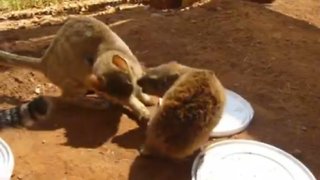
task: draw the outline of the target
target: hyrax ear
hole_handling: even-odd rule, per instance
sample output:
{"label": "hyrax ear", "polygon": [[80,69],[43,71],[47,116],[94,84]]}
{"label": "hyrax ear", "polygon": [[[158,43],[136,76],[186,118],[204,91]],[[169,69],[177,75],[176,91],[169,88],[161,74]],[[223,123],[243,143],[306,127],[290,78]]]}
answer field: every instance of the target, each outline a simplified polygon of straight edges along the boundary
{"label": "hyrax ear", "polygon": [[139,62],[143,72],[145,74],[148,69],[145,63],[143,62]]}
{"label": "hyrax ear", "polygon": [[112,61],[112,63],[122,71],[126,72],[129,71],[129,68],[127,63],[125,59],[124,60],[121,56],[117,55],[114,55]]}
{"label": "hyrax ear", "polygon": [[172,60],[168,62],[168,64],[173,65],[175,65],[179,63],[175,60]]}

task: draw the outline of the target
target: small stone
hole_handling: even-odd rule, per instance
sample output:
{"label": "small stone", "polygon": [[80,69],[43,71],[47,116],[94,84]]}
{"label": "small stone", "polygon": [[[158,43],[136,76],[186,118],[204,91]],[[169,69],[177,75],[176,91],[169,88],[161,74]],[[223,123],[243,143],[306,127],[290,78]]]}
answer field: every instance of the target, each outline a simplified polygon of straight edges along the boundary
{"label": "small stone", "polygon": [[42,144],[45,144],[46,142],[46,140],[42,140]]}
{"label": "small stone", "polygon": [[197,22],[198,21],[194,20],[189,21],[194,24],[197,23]]}
{"label": "small stone", "polygon": [[301,128],[302,131],[307,131],[307,127],[303,126]]}
{"label": "small stone", "polygon": [[38,95],[41,94],[42,90],[41,91],[41,86],[39,85],[35,88],[34,92]]}
{"label": "small stone", "polygon": [[238,83],[234,83],[235,88],[236,87],[239,87],[241,85]]}
{"label": "small stone", "polygon": [[273,38],[280,39],[282,38],[282,33],[278,32],[276,34],[275,32],[272,36]]}
{"label": "small stone", "polygon": [[48,88],[53,88],[55,86],[51,83],[48,83],[46,84]]}
{"label": "small stone", "polygon": [[118,12],[122,10],[120,6],[116,6],[118,7],[114,7],[115,11]]}
{"label": "small stone", "polygon": [[40,25],[45,26],[46,26],[51,24],[50,20],[46,19],[44,21],[43,19],[40,23]]}
{"label": "small stone", "polygon": [[14,80],[18,83],[22,83],[24,82],[17,77],[13,77]]}
{"label": "small stone", "polygon": [[159,13],[153,13],[152,12],[151,17],[162,17],[163,15]]}
{"label": "small stone", "polygon": [[295,29],[295,27],[290,25],[287,27],[290,29]]}
{"label": "small stone", "polygon": [[35,82],[34,78],[30,77],[32,78],[29,78],[29,81],[33,83]]}
{"label": "small stone", "polygon": [[84,7],[81,7],[80,12],[84,12],[88,10]]}
{"label": "small stone", "polygon": [[302,155],[302,151],[299,149],[294,149],[292,153],[291,154],[297,158],[301,158]]}
{"label": "small stone", "polygon": [[26,17],[24,18],[31,18],[35,15],[31,12],[26,12],[24,16]]}
{"label": "small stone", "polygon": [[26,29],[26,25],[23,23],[19,23],[18,25],[18,29]]}
{"label": "small stone", "polygon": [[0,15],[0,21],[8,20],[7,19],[7,17],[2,16],[2,18]]}
{"label": "small stone", "polygon": [[162,9],[161,11],[165,13],[169,12],[169,10],[167,9]]}

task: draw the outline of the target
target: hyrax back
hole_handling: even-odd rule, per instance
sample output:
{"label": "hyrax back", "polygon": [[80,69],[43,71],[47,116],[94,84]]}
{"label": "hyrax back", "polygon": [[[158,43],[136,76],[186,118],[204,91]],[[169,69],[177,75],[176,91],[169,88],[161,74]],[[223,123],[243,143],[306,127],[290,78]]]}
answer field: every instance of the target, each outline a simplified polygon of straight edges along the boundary
{"label": "hyrax back", "polygon": [[151,120],[147,129],[145,145],[142,151],[142,155],[147,155],[165,157],[176,159],[182,159],[192,154],[207,142],[211,131],[217,124],[221,118],[225,101],[225,96],[223,87],[212,71],[206,70],[195,70],[197,69],[186,72],[181,76],[164,95],[162,104]]}
{"label": "hyrax back", "polygon": [[44,68],[44,72],[49,79],[67,93],[76,93],[75,90],[78,89],[88,88],[87,79],[89,75],[99,73],[101,74],[106,72],[115,71],[121,72],[111,64],[113,55],[117,55],[124,59],[134,59],[134,64],[138,62],[126,44],[106,25],[102,22],[94,18],[82,16],[69,18],[63,26],[59,30],[56,35],[56,37],[53,41],[43,57],[42,63]]}

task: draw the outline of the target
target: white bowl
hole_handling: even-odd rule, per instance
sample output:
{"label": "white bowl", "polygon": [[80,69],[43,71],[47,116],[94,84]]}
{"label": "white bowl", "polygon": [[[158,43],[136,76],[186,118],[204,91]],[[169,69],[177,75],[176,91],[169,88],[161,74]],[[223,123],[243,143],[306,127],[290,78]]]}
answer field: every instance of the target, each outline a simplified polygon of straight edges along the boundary
{"label": "white bowl", "polygon": [[217,137],[230,136],[238,133],[242,131],[247,128],[253,117],[254,113],[254,111],[252,107],[249,102],[236,93],[230,90],[226,89],[226,103],[225,105],[223,114],[221,119],[217,125],[212,131],[210,136],[213,137]]}
{"label": "white bowl", "polygon": [[11,176],[13,172],[14,162],[14,157],[10,148],[6,142],[2,139],[0,137],[0,180],[10,180]]}
{"label": "white bowl", "polygon": [[291,155],[280,149],[271,145],[251,140],[226,140],[216,143],[214,143],[209,146],[198,155],[195,160],[192,167],[192,180],[317,180],[307,167]]}

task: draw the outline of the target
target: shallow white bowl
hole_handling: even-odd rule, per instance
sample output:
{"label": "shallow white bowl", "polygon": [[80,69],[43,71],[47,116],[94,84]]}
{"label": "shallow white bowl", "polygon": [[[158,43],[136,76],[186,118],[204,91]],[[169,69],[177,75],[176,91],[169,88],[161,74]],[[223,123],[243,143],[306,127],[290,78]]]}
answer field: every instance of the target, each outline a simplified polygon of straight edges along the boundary
{"label": "shallow white bowl", "polygon": [[226,103],[225,105],[223,114],[221,119],[217,125],[212,131],[210,136],[213,137],[217,137],[230,136],[238,133],[242,131],[247,128],[253,117],[254,113],[254,111],[252,107],[249,102],[236,93],[230,90],[226,89]]}
{"label": "shallow white bowl", "polygon": [[209,146],[198,155],[195,160],[192,167],[192,180],[317,180],[307,167],[291,155],[280,149],[265,143],[251,140],[226,140],[216,143],[214,143]]}
{"label": "shallow white bowl", "polygon": [[14,157],[11,150],[9,146],[4,140],[0,138],[0,180],[10,180],[11,176],[13,172],[14,164]]}

